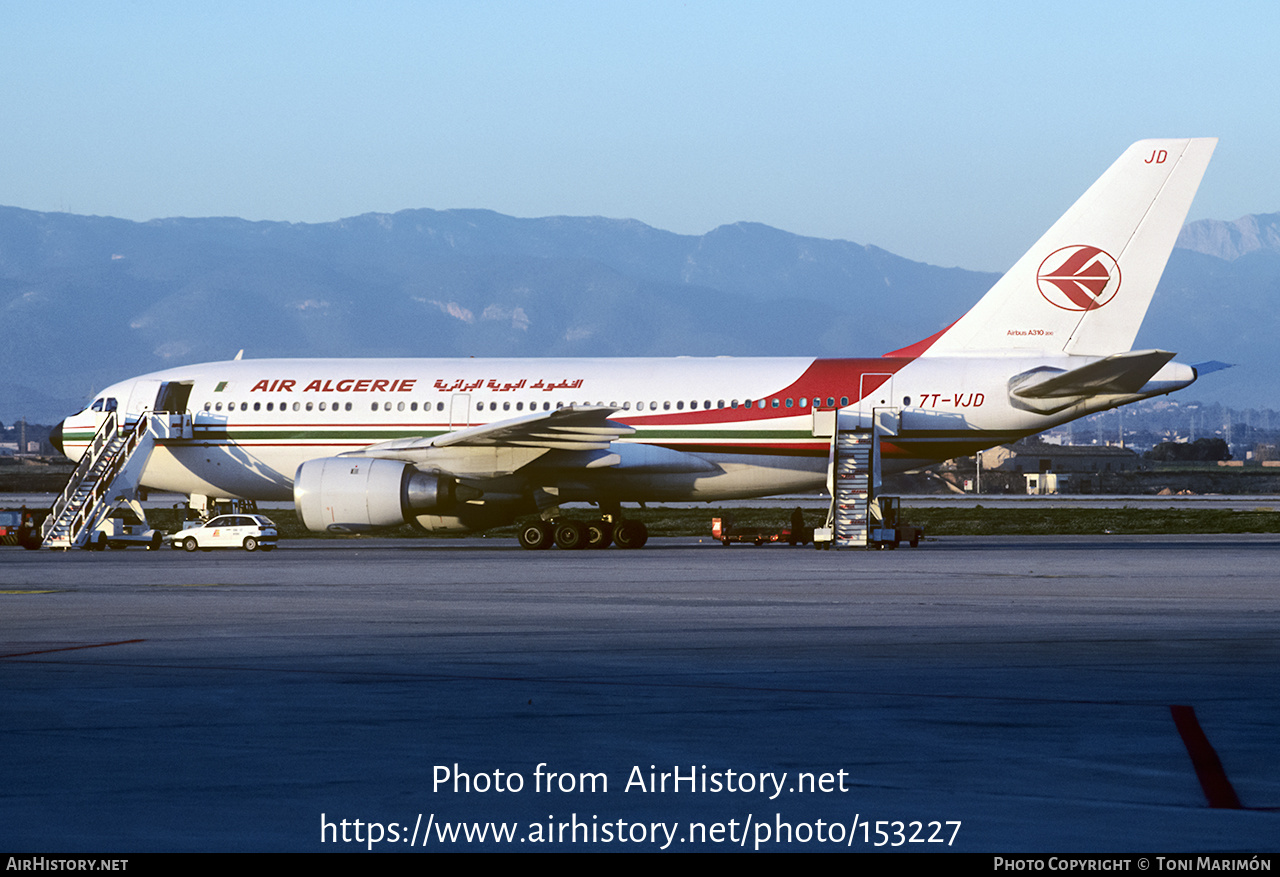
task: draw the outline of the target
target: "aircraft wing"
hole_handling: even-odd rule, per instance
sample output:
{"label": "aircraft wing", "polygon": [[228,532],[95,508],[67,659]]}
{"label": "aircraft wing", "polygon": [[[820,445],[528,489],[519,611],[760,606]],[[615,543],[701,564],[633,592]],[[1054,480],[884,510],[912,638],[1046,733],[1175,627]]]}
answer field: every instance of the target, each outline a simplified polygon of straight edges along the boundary
{"label": "aircraft wing", "polygon": [[617,408],[586,406],[576,406],[548,411],[542,411],[478,426],[471,426],[433,437],[399,439],[375,444],[355,453],[359,456],[395,458],[418,463],[433,452],[460,451],[467,448],[519,448],[537,452],[554,451],[606,451],[613,441],[636,432],[631,427],[608,418]]}
{"label": "aircraft wing", "polygon": [[633,434],[635,429],[607,418],[618,409],[606,407],[578,406],[531,414],[480,426],[461,429],[430,440],[430,445],[439,448],[458,446],[507,446],[541,448],[556,450],[603,450],[620,437]]}

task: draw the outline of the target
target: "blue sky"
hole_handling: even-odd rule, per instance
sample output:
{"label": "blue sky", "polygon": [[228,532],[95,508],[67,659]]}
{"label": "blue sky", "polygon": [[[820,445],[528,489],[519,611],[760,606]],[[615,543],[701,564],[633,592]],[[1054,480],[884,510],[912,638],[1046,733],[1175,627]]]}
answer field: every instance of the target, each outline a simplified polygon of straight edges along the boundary
{"label": "blue sky", "polygon": [[851,3],[73,3],[39,4],[0,1],[0,205],[131,218],[222,215],[307,222],[416,207],[481,207],[519,216],[598,215],[633,218],[680,233],[701,233],[726,222],[757,221],[798,233],[874,244],[916,260],[1003,271],[1133,140],[1156,136],[1219,136],[1221,141],[1190,218],[1280,212],[1280,107],[1274,84],[1280,3],[899,3],[894,9]]}

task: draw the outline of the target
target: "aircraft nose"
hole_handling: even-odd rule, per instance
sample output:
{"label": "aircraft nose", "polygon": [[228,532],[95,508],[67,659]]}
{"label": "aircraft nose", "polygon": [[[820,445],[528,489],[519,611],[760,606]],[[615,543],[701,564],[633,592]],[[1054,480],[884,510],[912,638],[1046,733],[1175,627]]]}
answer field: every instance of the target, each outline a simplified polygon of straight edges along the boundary
{"label": "aircraft nose", "polygon": [[49,435],[49,441],[57,451],[65,456],[63,445],[63,422],[59,422],[51,431]]}

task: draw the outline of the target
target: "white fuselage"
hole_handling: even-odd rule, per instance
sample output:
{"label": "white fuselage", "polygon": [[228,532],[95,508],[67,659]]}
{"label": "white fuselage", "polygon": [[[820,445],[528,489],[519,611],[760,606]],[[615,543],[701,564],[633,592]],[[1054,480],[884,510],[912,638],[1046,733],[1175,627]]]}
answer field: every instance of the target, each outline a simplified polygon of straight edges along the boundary
{"label": "white fuselage", "polygon": [[352,452],[395,439],[433,436],[560,407],[601,406],[618,409],[610,418],[636,430],[617,444],[656,447],[703,460],[707,466],[637,465],[547,475],[567,498],[597,499],[602,493],[621,501],[722,499],[819,488],[825,479],[830,438],[815,434],[815,409],[869,422],[875,412],[887,413],[895,427],[884,440],[885,468],[897,472],[965,454],[1036,432],[1087,413],[1176,388],[1167,380],[1141,395],[1098,397],[1050,415],[1015,408],[1007,390],[1011,376],[1036,368],[1070,368],[1083,357],[1031,356],[847,359],[761,358],[587,359],[297,359],[232,361],[170,369],[116,384],[103,391],[93,406],[63,422],[62,438],[66,454],[78,459],[104,411],[114,407],[130,419],[154,407],[163,384],[189,384],[185,408],[193,415],[194,437],[161,442],[147,468],[142,484],[154,490],[260,500],[290,500],[295,470],[305,461]]}

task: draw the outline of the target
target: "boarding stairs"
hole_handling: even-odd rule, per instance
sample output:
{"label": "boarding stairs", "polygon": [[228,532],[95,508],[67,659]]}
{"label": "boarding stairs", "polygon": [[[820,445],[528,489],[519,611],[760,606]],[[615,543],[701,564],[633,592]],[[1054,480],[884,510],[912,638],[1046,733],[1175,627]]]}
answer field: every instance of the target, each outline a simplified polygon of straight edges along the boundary
{"label": "boarding stairs", "polygon": [[837,548],[866,547],[869,524],[869,507],[874,486],[874,470],[878,468],[879,439],[875,429],[854,428],[836,430],[832,439],[831,454],[831,503],[828,524],[832,531],[833,542]]}
{"label": "boarding stairs", "polygon": [[899,409],[884,406],[861,412],[814,411],[814,435],[830,438],[828,481],[831,502],[824,526],[815,530],[815,547],[866,548],[872,544],[871,530],[876,514],[873,506],[881,483],[880,449],[882,437],[897,435],[900,424]]}
{"label": "boarding stairs", "polygon": [[84,548],[117,501],[135,499],[142,475],[157,440],[174,436],[191,437],[191,418],[189,413],[176,414],[145,412],[132,421],[121,421],[115,412],[109,412],[104,420],[42,526],[42,548]]}

